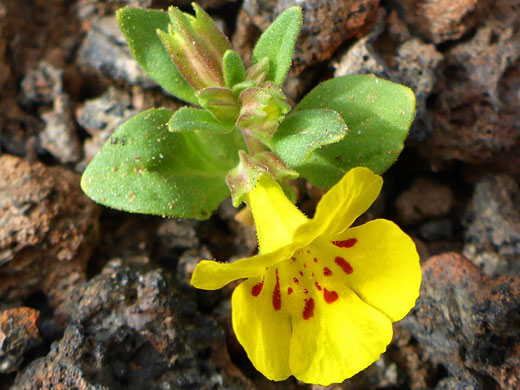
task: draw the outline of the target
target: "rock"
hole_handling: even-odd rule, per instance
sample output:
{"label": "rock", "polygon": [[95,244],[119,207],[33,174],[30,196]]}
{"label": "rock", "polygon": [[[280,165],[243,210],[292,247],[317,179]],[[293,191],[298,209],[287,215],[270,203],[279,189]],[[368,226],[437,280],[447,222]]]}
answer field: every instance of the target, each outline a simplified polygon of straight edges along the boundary
{"label": "rock", "polygon": [[12,390],[70,388],[85,389],[187,389],[251,389],[249,382],[234,369],[226,353],[225,340],[215,321],[198,313],[195,302],[178,289],[173,279],[165,271],[153,268],[148,264],[111,260],[101,273],[75,290],[71,296],[60,305],[56,312],[58,316],[70,321],[61,340],[53,344],[48,355],[33,362],[18,376]]}
{"label": "rock", "polygon": [[452,191],[448,186],[441,185],[428,178],[420,177],[412,183],[409,190],[402,192],[398,197],[396,201],[396,208],[399,222],[404,225],[410,225],[421,221],[428,218],[442,217],[448,214],[453,204],[454,198]]}
{"label": "rock", "polygon": [[17,307],[19,308],[0,310],[0,373],[11,373],[16,371],[22,363],[26,352],[39,345],[42,341],[38,331],[39,316],[39,312],[33,309],[25,307]]}
{"label": "rock", "polygon": [[156,85],[143,71],[131,55],[123,35],[117,26],[117,22],[114,16],[106,16],[92,21],[92,27],[88,32],[79,49],[77,60],[80,66],[101,76],[120,82],[124,82],[131,85],[140,85],[144,87],[151,87]]}
{"label": "rock", "polygon": [[464,0],[460,1],[440,0],[403,0],[398,3],[406,21],[410,24],[411,28],[435,43],[440,43],[449,40],[455,40],[463,36],[480,22],[488,9],[490,4],[490,0]]}
{"label": "rock", "polygon": [[411,38],[404,41],[398,48],[393,61],[395,65],[392,69],[395,73],[391,80],[410,87],[414,92],[416,99],[416,116],[408,137],[408,141],[421,141],[425,139],[427,135],[431,134],[433,130],[432,118],[427,111],[426,103],[428,98],[434,89],[440,64],[444,58],[442,54],[436,50],[434,45],[425,43],[417,38]]}
{"label": "rock", "polygon": [[98,225],[99,208],[83,194],[79,186],[79,176],[65,169],[58,167],[47,167],[40,163],[31,164],[23,159],[3,154],[0,158],[0,299],[6,302],[18,302],[34,292],[41,291],[46,294],[51,306],[55,307],[68,295],[73,285],[84,280],[86,265],[96,240]]}
{"label": "rock", "polygon": [[507,275],[492,281],[469,261],[456,253],[448,253],[428,259],[423,266],[423,279],[419,298],[416,306],[401,324],[407,328],[418,341],[433,362],[444,366],[450,375],[450,379],[440,384],[438,388],[447,389],[456,388],[453,383],[459,383],[460,388],[484,389],[486,384],[494,384],[503,389],[512,389],[520,387],[520,277]]}
{"label": "rock", "polygon": [[466,226],[464,237],[465,241],[464,253],[477,264],[482,266],[487,275],[496,276],[513,272],[520,275],[520,214],[518,207],[520,200],[520,189],[514,179],[506,175],[498,175],[494,176],[487,176],[477,183],[469,208],[462,223]]}
{"label": "rock", "polygon": [[53,111],[47,112],[42,114],[42,118],[45,123],[44,131],[39,135],[42,147],[46,149],[62,163],[64,164],[77,162],[81,159],[83,154],[81,144],[77,133],[75,124],[71,116],[71,109],[69,100],[66,95],[62,95],[54,100]]}
{"label": "rock", "polygon": [[251,18],[256,26],[263,30],[280,14],[286,9],[295,5],[302,7],[303,11],[303,23],[296,47],[293,59],[293,67],[298,74],[308,66],[330,58],[339,45],[351,38],[361,36],[371,29],[376,19],[379,0],[359,0],[349,1],[335,0],[331,1],[315,0],[303,2],[296,0],[245,0],[242,6]]}
{"label": "rock", "polygon": [[[518,69],[517,61],[520,56],[520,33],[515,30],[514,23],[499,28],[494,20],[490,19],[488,23],[480,28],[470,40],[455,46],[446,53],[446,66],[444,79],[439,81],[435,89],[436,95],[431,101],[431,114],[434,119],[434,130],[421,147],[422,152],[430,158],[455,159],[473,163],[480,163],[491,160],[492,156],[514,151],[514,147],[520,139],[520,114],[517,108],[520,101],[518,93]],[[512,81],[507,80],[511,71]]]}
{"label": "rock", "polygon": [[32,69],[26,73],[21,83],[23,99],[25,103],[36,104],[52,104],[57,97],[63,94],[63,70],[57,68],[46,61],[42,60],[38,64],[36,68]]}
{"label": "rock", "polygon": [[360,39],[351,46],[332,64],[335,69],[334,73],[334,77],[338,77],[350,74],[374,74],[381,78],[391,79],[391,73],[385,61],[376,51],[373,46],[374,41],[379,37],[383,30],[383,13],[380,13],[378,20],[373,29],[367,35]]}

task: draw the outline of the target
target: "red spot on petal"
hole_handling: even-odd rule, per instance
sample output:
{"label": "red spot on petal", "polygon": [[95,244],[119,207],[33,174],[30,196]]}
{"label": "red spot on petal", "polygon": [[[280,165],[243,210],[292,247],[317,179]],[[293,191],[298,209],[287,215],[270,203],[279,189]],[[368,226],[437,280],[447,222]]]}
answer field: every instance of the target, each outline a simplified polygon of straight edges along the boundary
{"label": "red spot on petal", "polygon": [[303,319],[306,320],[314,316],[314,308],[315,306],[313,298],[309,298],[311,299],[305,299],[305,304],[303,312]]}
{"label": "red spot on petal", "polygon": [[310,250],[307,250],[307,254],[310,254],[311,253]]}
{"label": "red spot on petal", "polygon": [[302,271],[299,272],[300,276],[302,276],[303,278],[304,275]]}
{"label": "red spot on petal", "polygon": [[293,293],[293,289],[290,287],[288,287],[287,292],[288,295],[291,295]]}
{"label": "red spot on petal", "polygon": [[275,310],[280,310],[281,308],[281,300],[280,285],[279,280],[278,269],[276,269],[276,283],[273,291],[272,302],[273,306]]}
{"label": "red spot on petal", "polygon": [[330,276],[332,275],[332,271],[327,267],[324,267],[323,272],[324,275],[326,276]]}
{"label": "red spot on petal", "polygon": [[262,281],[258,283],[253,286],[251,292],[254,297],[258,297],[261,292],[264,284],[264,280],[262,280]]}
{"label": "red spot on petal", "polygon": [[351,238],[351,239],[336,241],[332,241],[332,244],[338,247],[343,248],[350,248],[354,246],[357,242],[357,239],[355,238]]}
{"label": "red spot on petal", "polygon": [[319,259],[315,258],[313,260],[316,264],[318,260]]}
{"label": "red spot on petal", "polygon": [[312,277],[315,277],[314,271],[312,274]]}
{"label": "red spot on petal", "polygon": [[294,283],[298,284],[299,282],[299,281],[295,276],[293,279]]}
{"label": "red spot on petal", "polygon": [[353,273],[353,269],[350,263],[343,258],[338,256],[335,259],[335,263],[343,269],[343,270],[346,274],[350,274]]}
{"label": "red spot on petal", "polygon": [[329,304],[335,302],[339,297],[338,293],[335,291],[328,291],[325,287],[323,291],[324,300]]}
{"label": "red spot on petal", "polygon": [[305,288],[304,291],[305,294],[308,294],[309,290],[308,292],[308,289]]}
{"label": "red spot on petal", "polygon": [[304,268],[306,268],[306,263],[303,264]]}
{"label": "red spot on petal", "polygon": [[317,282],[315,282],[315,285],[318,290],[321,291],[322,289],[321,285]]}
{"label": "red spot on petal", "polygon": [[293,257],[291,257],[291,259],[293,262],[297,260],[296,259],[293,255]]}

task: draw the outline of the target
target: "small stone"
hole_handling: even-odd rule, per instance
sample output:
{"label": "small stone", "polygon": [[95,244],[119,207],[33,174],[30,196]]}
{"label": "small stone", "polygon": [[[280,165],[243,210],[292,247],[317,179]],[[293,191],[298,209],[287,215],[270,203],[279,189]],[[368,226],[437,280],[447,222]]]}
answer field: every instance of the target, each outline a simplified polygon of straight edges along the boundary
{"label": "small stone", "polygon": [[31,164],[23,159],[4,154],[0,158],[0,300],[7,302],[19,302],[34,292],[43,291],[53,308],[69,294],[73,285],[84,280],[87,262],[97,238],[99,208],[82,193],[79,184],[79,176],[65,169],[58,167],[47,167],[40,163]]}
{"label": "small stone", "polygon": [[401,0],[399,5],[403,12],[406,20],[411,26],[411,28],[435,43],[440,43],[450,40],[454,40],[461,37],[479,23],[485,15],[491,2],[488,0],[461,0],[457,1],[443,0]]}
{"label": "small stone", "polygon": [[463,223],[466,228],[464,236],[465,240],[464,253],[478,264],[482,265],[487,274],[494,276],[520,270],[520,214],[518,207],[520,200],[520,188],[512,177],[505,175],[497,175],[495,176],[487,176],[477,183],[469,208],[466,213]]}
{"label": "small stone", "polygon": [[47,112],[42,114],[42,118],[45,123],[44,131],[39,135],[42,147],[46,149],[62,163],[64,164],[77,162],[81,159],[83,154],[81,144],[76,130],[76,126],[72,118],[70,103],[68,97],[64,94],[55,98],[53,107],[53,111]]}
{"label": "small stone", "polygon": [[38,329],[39,317],[39,312],[33,309],[25,307],[18,307],[18,308],[3,310],[0,311],[0,373],[11,373],[16,371],[22,363],[26,352],[42,343]]}
{"label": "small stone", "polygon": [[401,193],[396,200],[396,206],[399,222],[405,225],[410,225],[421,221],[428,218],[442,217],[448,214],[453,204],[454,197],[452,191],[448,186],[440,185],[430,179],[420,177],[413,182],[410,189]]}
{"label": "small stone", "polygon": [[130,53],[122,32],[118,28],[116,19],[112,16],[109,16],[92,21],[92,29],[88,32],[79,49],[78,58],[78,63],[82,66],[112,80],[125,82],[131,85],[140,85],[144,87],[151,87],[156,85],[144,72],[137,63]]}
{"label": "small stone", "polygon": [[63,71],[55,67],[46,61],[40,61],[37,67],[27,72],[24,77],[21,83],[22,92],[25,103],[38,104],[52,104],[55,98],[63,94]]}
{"label": "small stone", "polygon": [[418,341],[433,362],[444,366],[451,377],[442,388],[450,389],[454,380],[464,383],[472,383],[471,389],[485,389],[483,379],[495,382],[504,389],[512,389],[520,387],[520,277],[507,275],[494,280],[490,279],[468,260],[455,253],[448,253],[428,259],[422,267],[423,278],[419,297],[416,306],[401,324],[408,329]]}

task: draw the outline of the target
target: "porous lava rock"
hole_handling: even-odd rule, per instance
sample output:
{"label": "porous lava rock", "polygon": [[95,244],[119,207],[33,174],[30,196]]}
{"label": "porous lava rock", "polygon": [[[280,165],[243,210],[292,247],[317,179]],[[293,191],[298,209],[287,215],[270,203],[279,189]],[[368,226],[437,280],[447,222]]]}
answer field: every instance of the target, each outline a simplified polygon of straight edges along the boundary
{"label": "porous lava rock", "polygon": [[353,0],[349,1],[337,0],[312,0],[303,2],[296,0],[245,0],[242,6],[258,28],[265,30],[274,19],[286,9],[296,5],[302,7],[303,13],[303,22],[293,58],[293,67],[298,74],[309,65],[328,59],[341,44],[350,38],[363,36],[376,22],[379,0]]}
{"label": "porous lava rock", "polygon": [[107,264],[101,273],[76,289],[56,310],[56,315],[69,323],[62,339],[54,343],[48,355],[32,362],[17,378],[12,390],[65,388],[106,390],[176,389],[227,390],[250,389],[251,385],[230,362],[227,354],[223,333],[214,320],[199,313],[195,301],[177,288],[175,281],[167,272],[153,267],[145,260],[129,260],[114,259]]}
{"label": "porous lava rock", "polygon": [[448,0],[402,0],[398,2],[406,21],[410,24],[412,29],[435,43],[440,43],[449,40],[458,39],[473,28],[483,17],[488,9],[491,2],[490,0],[460,0],[456,1]]}
{"label": "porous lava rock", "polygon": [[475,187],[472,199],[463,221],[466,228],[464,236],[465,243],[464,252],[473,262],[481,266],[488,275],[497,276],[501,274],[514,273],[520,276],[520,212],[518,208],[520,201],[520,188],[514,179],[507,175],[487,175],[480,180]]}
{"label": "porous lava rock", "polygon": [[20,158],[3,154],[0,158],[0,300],[7,302],[18,302],[35,292],[41,291],[46,294],[51,306],[55,307],[64,297],[68,296],[73,285],[84,280],[87,262],[97,239],[99,208],[83,194],[80,188],[78,175],[59,167],[49,167],[37,162],[32,164]]}
{"label": "porous lava rock", "polygon": [[9,373],[14,372],[19,368],[23,361],[24,354],[31,349],[39,345],[42,341],[38,330],[39,318],[39,312],[34,309],[26,307],[19,307],[0,311],[0,373]]}
{"label": "porous lava rock", "polygon": [[428,259],[422,267],[423,280],[417,305],[401,323],[409,329],[433,362],[445,366],[450,376],[438,384],[437,388],[444,389],[466,388],[479,389],[495,388],[514,389],[520,387],[520,278],[512,275],[506,275],[493,280],[483,274],[481,270],[463,257],[455,253],[448,253]]}

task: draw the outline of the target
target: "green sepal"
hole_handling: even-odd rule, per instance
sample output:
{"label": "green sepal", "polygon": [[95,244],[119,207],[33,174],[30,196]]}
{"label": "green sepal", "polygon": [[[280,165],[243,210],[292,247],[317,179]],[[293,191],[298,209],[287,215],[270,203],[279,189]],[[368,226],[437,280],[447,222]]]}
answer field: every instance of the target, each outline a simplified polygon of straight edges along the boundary
{"label": "green sepal", "polygon": [[261,142],[265,142],[269,140],[277,130],[279,124],[284,118],[291,108],[287,101],[282,89],[271,82],[266,82],[260,87],[255,87],[246,89],[240,94],[239,99],[241,105],[240,110],[240,114],[236,122],[238,127],[247,131]]}
{"label": "green sepal", "polygon": [[292,167],[302,166],[315,150],[324,146],[335,143],[343,139],[348,133],[348,127],[340,114],[333,110],[329,109],[308,109],[294,112],[287,116],[280,124],[277,131],[267,144],[285,163]]}
{"label": "green sepal", "polygon": [[240,56],[235,52],[231,50],[227,50],[224,55],[223,60],[223,71],[225,83],[228,88],[232,88],[237,84],[243,82],[245,79],[245,68],[242,60]]}
{"label": "green sepal", "polygon": [[176,132],[205,131],[220,134],[226,134],[233,131],[233,125],[227,125],[216,120],[207,110],[190,107],[182,107],[172,115],[168,123],[168,131]]}
{"label": "green sepal", "polygon": [[190,86],[181,74],[165,49],[156,33],[156,29],[167,30],[170,21],[167,13],[159,10],[149,10],[125,7],[117,11],[117,19],[121,30],[129,46],[131,53],[139,64],[148,75],[152,79],[160,85],[165,90],[176,97],[187,102],[197,104],[198,101],[194,94],[195,90]]}
{"label": "green sepal", "polygon": [[81,185],[84,192],[95,201],[107,206],[131,212],[186,218],[207,219],[224,198],[230,195],[225,182],[226,173],[238,164],[238,150],[246,147],[239,133],[235,132],[224,135],[216,135],[206,132],[173,133],[168,131],[168,122],[174,112],[170,110],[160,108],[148,110],[137,115],[121,125],[108,140],[98,155],[93,159],[82,176]]}
{"label": "green sepal", "polygon": [[372,75],[348,75],[326,81],[316,87],[306,95],[294,109],[294,113],[312,109],[331,109],[339,113],[348,126],[349,134],[339,142],[317,149],[302,163],[290,166],[315,185],[327,188],[333,185],[350,169],[357,166],[366,166],[380,175],[394,163],[402,150],[415,114],[415,97],[411,89],[402,85],[378,78]]}
{"label": "green sepal", "polygon": [[[225,179],[231,193],[233,207],[238,207],[245,198],[245,195],[256,187],[259,177],[264,174],[271,176],[274,180],[283,181],[289,179],[296,179],[299,175],[297,172],[291,169],[277,156],[270,152],[261,152],[251,156],[242,150],[239,150],[239,164],[229,172]],[[291,195],[290,187],[284,189]]]}
{"label": "green sepal", "polygon": [[237,99],[232,90],[225,88],[212,87],[197,91],[196,95],[199,100],[199,104],[205,109],[210,112],[216,120],[228,124],[234,123],[238,116],[240,108]]}
{"label": "green sepal", "polygon": [[302,24],[302,11],[300,7],[295,6],[289,8],[282,13],[277,18],[264,32],[260,37],[253,50],[252,63],[255,64],[265,57],[269,58],[269,67],[268,80],[272,81],[279,86],[284,82],[290,67],[294,50],[295,43]]}

